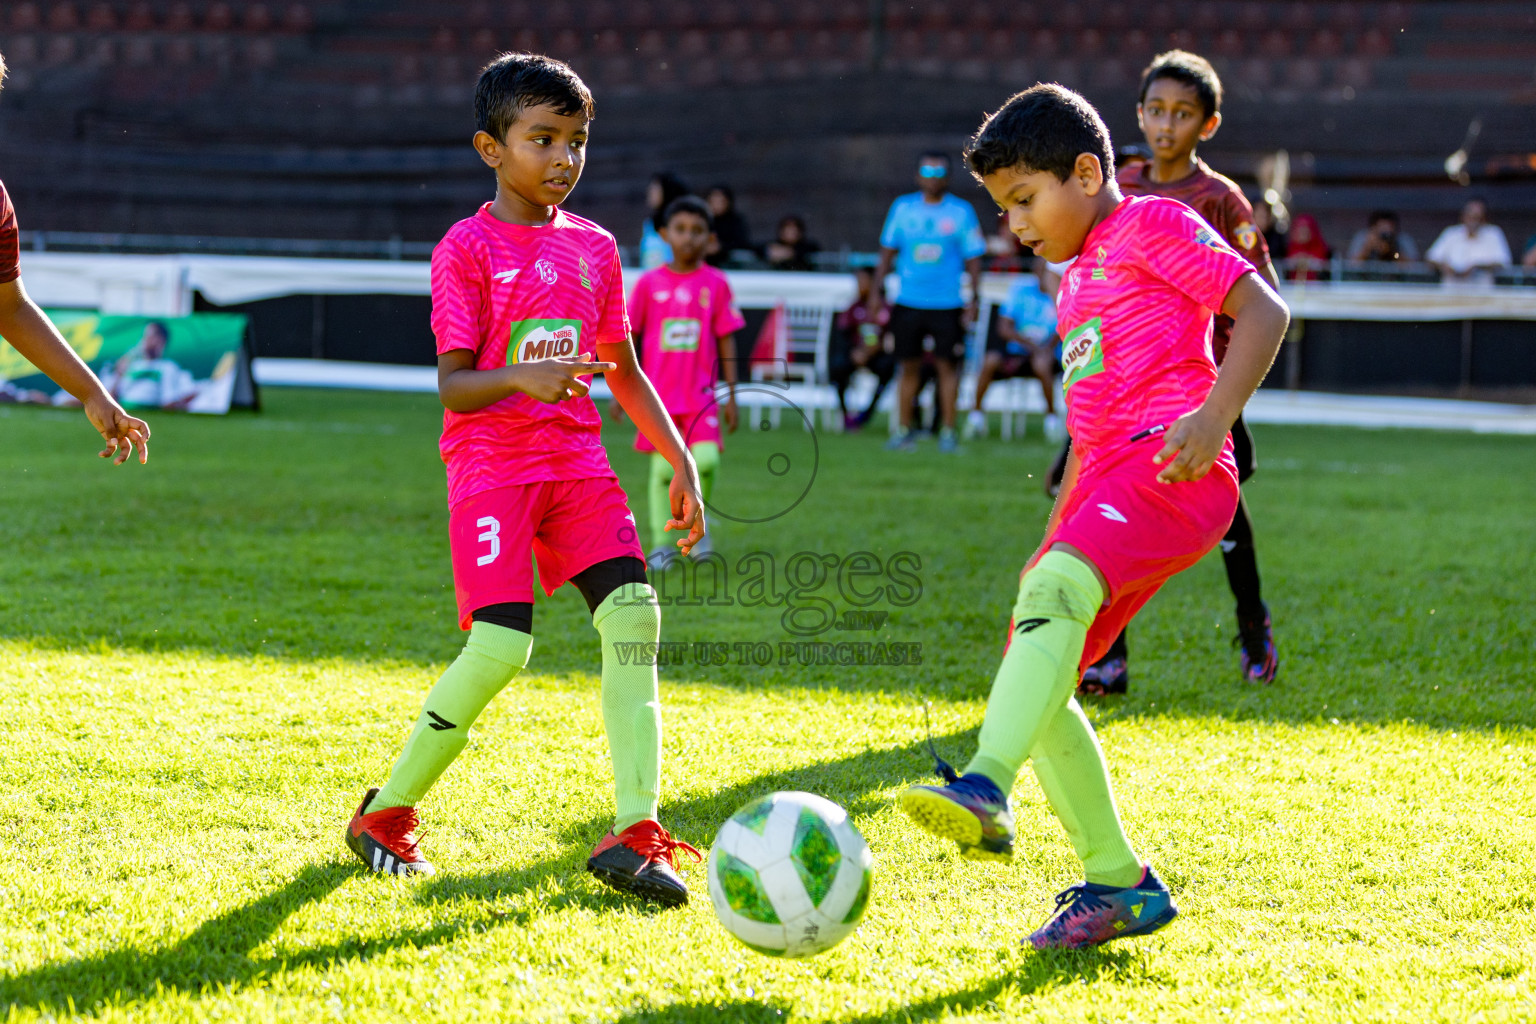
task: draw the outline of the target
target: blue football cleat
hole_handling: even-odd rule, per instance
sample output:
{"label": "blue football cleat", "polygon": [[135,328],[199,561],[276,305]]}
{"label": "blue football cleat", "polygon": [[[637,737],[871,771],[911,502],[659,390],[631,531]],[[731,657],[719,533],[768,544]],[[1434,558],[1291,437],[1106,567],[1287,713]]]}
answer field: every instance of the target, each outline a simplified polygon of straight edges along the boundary
{"label": "blue football cleat", "polygon": [[1239,618],[1239,636],[1232,641],[1240,650],[1240,665],[1245,681],[1261,684],[1273,683],[1278,671],[1278,656],[1267,606],[1263,606],[1263,615],[1249,620]]}
{"label": "blue football cleat", "polygon": [[1167,887],[1147,865],[1141,880],[1134,886],[1122,888],[1085,882],[1073,886],[1056,896],[1057,911],[1045,925],[1029,936],[1028,941],[1037,949],[1076,949],[1096,945],[1113,939],[1151,933],[1174,919],[1178,912]]}
{"label": "blue football cleat", "polygon": [[978,772],[959,776],[945,761],[939,760],[938,774],[947,780],[945,786],[918,785],[905,790],[900,799],[901,809],[927,832],[938,837],[957,841],[963,857],[978,860],[1011,860],[1015,835],[1014,817],[1008,796],[990,779]]}

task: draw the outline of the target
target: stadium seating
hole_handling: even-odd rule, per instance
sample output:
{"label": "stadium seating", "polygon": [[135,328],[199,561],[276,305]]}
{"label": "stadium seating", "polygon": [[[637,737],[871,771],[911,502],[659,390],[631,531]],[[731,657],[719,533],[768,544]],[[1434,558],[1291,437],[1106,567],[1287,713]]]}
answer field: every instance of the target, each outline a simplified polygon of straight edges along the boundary
{"label": "stadium seating", "polygon": [[[1169,0],[1050,4],[1034,0],[919,0],[886,4],[886,22],[874,32],[867,0],[441,0],[427,5],[416,0],[22,0],[0,6],[0,45],[12,70],[0,116],[8,133],[8,176],[55,179],[47,156],[74,139],[115,143],[169,137],[218,146],[256,138],[316,152],[356,137],[406,150],[458,145],[476,70],[503,48],[545,51],[571,61],[595,89],[605,112],[598,136],[629,147],[605,166],[640,179],[666,162],[677,124],[708,108],[715,133],[788,155],[796,137],[849,131],[827,108],[848,103],[866,136],[885,139],[883,164],[908,160],[941,123],[957,145],[966,123],[1008,89],[1055,78],[1101,102],[1117,135],[1130,130],[1125,97],[1150,55],[1176,45],[1211,55],[1228,82],[1229,115],[1213,153],[1254,154],[1284,146],[1316,157],[1305,173],[1326,176],[1331,160],[1400,160],[1405,149],[1439,161],[1473,114],[1536,97],[1536,2],[1473,5],[1448,1],[1319,3],[1300,0]],[[212,198],[175,205],[184,189],[139,169],[155,161],[129,161],[118,173],[129,198],[70,201],[58,186],[25,196],[29,218],[41,224],[147,230],[224,215]],[[804,161],[775,155],[751,163],[739,185],[746,208],[765,221],[791,204],[805,210],[822,242],[866,246],[878,201],[837,196],[831,181],[793,198],[775,177]],[[371,218],[367,205],[333,175],[293,171],[278,184],[261,174],[227,177],[229,195],[291,193],[298,205],[276,211],[270,229],[292,234],[358,232]],[[451,202],[443,188],[414,185],[421,202],[392,207],[390,230],[435,237]],[[1536,123],[1513,112],[1497,125],[1500,151],[1536,151]],[[632,209],[634,186],[583,187],[594,213]],[[199,195],[211,187],[194,151],[183,174]],[[1441,131],[1404,112],[1427,104],[1451,127]],[[883,169],[877,191],[903,187],[905,174]],[[727,155],[707,145],[709,167],[733,166]],[[374,184],[395,196],[399,183],[386,175]],[[111,139],[88,134],[107,124],[119,126]]]}

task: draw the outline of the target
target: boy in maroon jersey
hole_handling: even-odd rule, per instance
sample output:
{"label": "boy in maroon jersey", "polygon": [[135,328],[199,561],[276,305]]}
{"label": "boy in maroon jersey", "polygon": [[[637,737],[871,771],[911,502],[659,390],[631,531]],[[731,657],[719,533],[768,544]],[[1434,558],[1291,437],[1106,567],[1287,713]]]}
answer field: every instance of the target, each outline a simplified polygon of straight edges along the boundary
{"label": "boy in maroon jersey", "polygon": [[[102,434],[107,446],[99,455],[112,458],[115,465],[122,465],[136,450],[141,464],[147,461],[148,424],[127,414],[27,293],[20,278],[17,216],[4,186],[0,182],[0,336],[43,373],[80,402],[90,422]],[[0,55],[0,86],[5,74],[4,58]]]}
{"label": "boy in maroon jersey", "polygon": [[[1252,207],[1234,181],[1216,172],[1196,155],[1197,144],[1211,139],[1221,124],[1222,85],[1213,67],[1201,56],[1175,49],[1155,57],[1143,73],[1137,110],[1138,121],[1152,154],[1149,160],[1122,168],[1116,178],[1126,195],[1153,194],[1175,199],[1194,209],[1227,243],[1247,259],[1272,288],[1279,288],[1264,237],[1255,225]],[[1251,521],[1244,501],[1240,501],[1233,522],[1220,544],[1231,590],[1236,598],[1241,667],[1245,680],[1262,683],[1273,682],[1279,665],[1268,610],[1262,599]],[[1127,681],[1127,645],[1123,632],[1102,660],[1086,670],[1081,689],[1088,693],[1124,693]],[[1253,439],[1241,415],[1231,428],[1240,482],[1246,482],[1256,469]],[[1218,366],[1223,361],[1233,321],[1219,314],[1215,319],[1211,348]]]}

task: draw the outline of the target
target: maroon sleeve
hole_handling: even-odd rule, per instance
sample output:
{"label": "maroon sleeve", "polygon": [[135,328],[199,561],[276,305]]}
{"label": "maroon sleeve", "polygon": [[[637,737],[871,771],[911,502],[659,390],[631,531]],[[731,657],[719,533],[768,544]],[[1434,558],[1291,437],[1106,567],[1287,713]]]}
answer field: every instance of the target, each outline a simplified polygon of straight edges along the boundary
{"label": "maroon sleeve", "polygon": [[1270,262],[1270,256],[1264,236],[1254,223],[1253,210],[1247,199],[1235,187],[1227,190],[1222,204],[1223,222],[1221,229],[1226,240],[1256,268],[1261,268]]}
{"label": "maroon sleeve", "polygon": [[18,230],[16,215],[8,194],[0,181],[0,283],[8,283],[15,280],[20,276]]}

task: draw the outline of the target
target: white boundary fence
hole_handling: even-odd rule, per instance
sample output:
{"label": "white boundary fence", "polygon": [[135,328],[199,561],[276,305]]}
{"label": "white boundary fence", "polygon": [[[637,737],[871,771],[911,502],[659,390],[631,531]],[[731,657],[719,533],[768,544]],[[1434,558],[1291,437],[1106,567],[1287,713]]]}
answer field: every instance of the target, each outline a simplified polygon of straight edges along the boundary
{"label": "white boundary fence", "polygon": [[[22,276],[28,290],[41,305],[140,315],[183,315],[191,311],[195,291],[220,306],[297,294],[430,294],[429,266],[426,262],[234,256],[100,254],[26,251],[21,254]],[[1313,282],[1287,285],[1283,293],[1297,318],[1417,322],[1486,319],[1536,320],[1536,289],[1356,282]],[[813,373],[797,374],[798,381],[765,383],[743,396],[750,416],[779,410],[787,399],[831,429],[838,429],[835,393],[823,382],[832,316],[851,302],[856,289],[852,274],[728,271],[738,303],[746,308],[785,307],[814,322]],[[1249,417],[1256,422],[1297,422],[1363,426],[1406,426],[1536,434],[1536,408],[1473,402],[1264,391],[1250,404]],[[254,366],[257,383],[431,391],[436,386],[432,369],[330,361],[257,359]],[[1043,411],[1039,388],[1031,381],[1009,381],[988,390],[987,409],[1002,414],[1007,431],[1014,415]],[[1005,300],[1012,277],[985,275],[982,299],[991,306]],[[861,408],[873,386],[872,379],[856,379],[849,403]],[[976,378],[973,371],[962,378],[962,407],[968,406]],[[978,326],[971,348],[979,352],[983,324]],[[627,290],[640,271],[625,269]]]}

